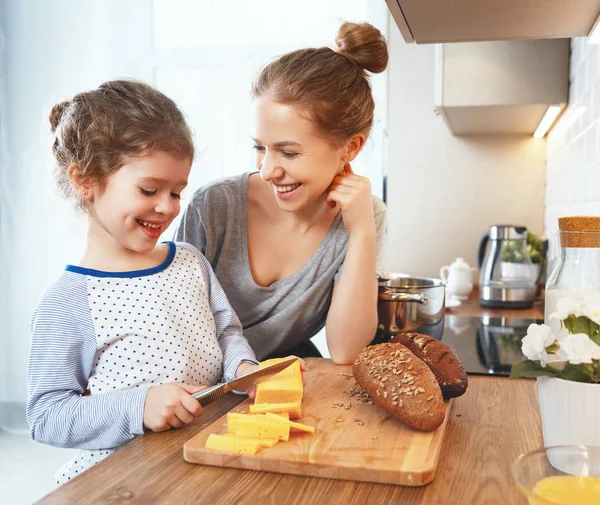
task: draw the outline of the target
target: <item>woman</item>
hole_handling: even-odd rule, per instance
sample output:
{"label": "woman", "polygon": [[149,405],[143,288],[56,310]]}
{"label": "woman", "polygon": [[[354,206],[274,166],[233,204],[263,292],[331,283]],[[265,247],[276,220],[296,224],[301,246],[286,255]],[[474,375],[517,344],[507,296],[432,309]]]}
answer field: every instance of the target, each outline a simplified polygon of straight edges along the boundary
{"label": "woman", "polygon": [[253,87],[255,122],[253,136],[258,172],[222,179],[197,191],[184,214],[175,239],[191,243],[203,252],[211,264],[244,328],[244,333],[258,358],[292,354],[303,356],[320,355],[310,340],[325,324],[327,344],[332,360],[337,363],[351,363],[374,336],[377,324],[377,273],[385,270],[382,264],[386,209],[384,203],[372,195],[369,180],[353,173],[350,164],[363,147],[372,125],[374,104],[366,70],[377,74],[385,69],[388,59],[387,46],[379,30],[368,24],[344,23],[337,32],[337,51],[325,47],[299,50],[284,55],[265,67]]}

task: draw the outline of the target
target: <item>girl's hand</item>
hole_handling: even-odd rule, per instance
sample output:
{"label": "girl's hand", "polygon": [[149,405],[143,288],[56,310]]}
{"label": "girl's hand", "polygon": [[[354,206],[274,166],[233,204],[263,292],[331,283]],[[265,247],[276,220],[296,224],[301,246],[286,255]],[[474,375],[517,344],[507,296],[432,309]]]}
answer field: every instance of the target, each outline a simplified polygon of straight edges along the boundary
{"label": "girl's hand", "polygon": [[206,386],[194,386],[186,384],[174,382],[170,382],[149,388],[144,408],[143,419],[143,423],[145,427],[153,431],[160,432],[168,430],[172,428],[179,428],[190,423],[198,416],[202,413],[203,409],[199,402],[190,395],[206,388]]}
{"label": "girl's hand", "polygon": [[373,211],[372,196],[371,187],[369,179],[355,174],[352,170],[348,162],[344,168],[344,172],[336,176],[329,188],[326,200],[327,204],[333,208],[337,204],[340,206],[345,227],[350,235],[364,233],[375,234],[375,223]]}
{"label": "girl's hand", "polygon": [[[236,374],[237,377],[250,373],[258,369],[258,366],[247,362],[244,362],[239,365]],[[304,360],[295,356],[287,356],[298,358],[302,375],[303,387],[305,384],[305,377],[304,373],[307,369],[306,364]],[[248,398],[255,398],[256,394],[256,387],[254,386],[247,390]]]}

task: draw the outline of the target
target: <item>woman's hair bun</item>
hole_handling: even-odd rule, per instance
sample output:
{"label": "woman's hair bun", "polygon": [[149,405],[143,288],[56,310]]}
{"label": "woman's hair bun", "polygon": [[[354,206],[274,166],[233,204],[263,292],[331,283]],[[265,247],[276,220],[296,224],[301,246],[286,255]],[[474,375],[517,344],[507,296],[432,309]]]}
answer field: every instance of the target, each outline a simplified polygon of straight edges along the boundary
{"label": "woman's hair bun", "polygon": [[386,41],[379,30],[370,24],[365,22],[360,23],[346,22],[340,26],[336,38],[337,52],[347,57],[360,67],[372,73],[379,73],[384,71],[387,66],[388,60],[388,53]]}
{"label": "woman's hair bun", "polygon": [[53,132],[54,134],[60,122],[65,110],[71,101],[65,100],[53,106],[49,115],[49,120],[52,134]]}

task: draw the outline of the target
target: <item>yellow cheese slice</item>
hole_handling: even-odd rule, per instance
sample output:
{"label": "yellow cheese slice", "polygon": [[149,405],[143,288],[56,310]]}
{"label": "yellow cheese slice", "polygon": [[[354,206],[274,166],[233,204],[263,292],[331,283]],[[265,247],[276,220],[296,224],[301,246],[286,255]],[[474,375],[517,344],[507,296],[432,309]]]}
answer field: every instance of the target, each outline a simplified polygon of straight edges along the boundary
{"label": "yellow cheese slice", "polygon": [[212,433],[214,434],[210,434],[206,442],[206,448],[234,453],[249,454],[253,455],[257,453],[260,447],[258,442],[254,440],[232,437],[228,437],[224,435],[219,435]]}
{"label": "yellow cheese slice", "polygon": [[254,415],[234,413],[227,413],[228,432],[240,437],[253,438],[277,438],[285,441],[289,440],[289,433],[290,429],[289,425],[285,425],[286,420],[277,416],[276,419],[282,421],[283,423],[268,418],[264,415]]}
{"label": "yellow cheese slice", "polygon": [[266,416],[267,418],[272,419],[278,422],[287,424],[293,429],[300,431],[307,432],[313,434],[316,432],[314,427],[280,418],[275,414],[267,413]]}
{"label": "yellow cheese slice", "polygon": [[272,447],[281,441],[277,438],[264,438],[260,439],[248,438],[240,437],[232,433],[227,433],[221,436],[228,438],[233,438],[239,440],[244,440],[253,441],[257,442],[260,447]]}
{"label": "yellow cheese slice", "polygon": [[283,413],[289,413],[289,418],[296,419],[301,418],[301,405],[298,403],[270,403],[264,404],[258,404],[250,405],[250,414]]}

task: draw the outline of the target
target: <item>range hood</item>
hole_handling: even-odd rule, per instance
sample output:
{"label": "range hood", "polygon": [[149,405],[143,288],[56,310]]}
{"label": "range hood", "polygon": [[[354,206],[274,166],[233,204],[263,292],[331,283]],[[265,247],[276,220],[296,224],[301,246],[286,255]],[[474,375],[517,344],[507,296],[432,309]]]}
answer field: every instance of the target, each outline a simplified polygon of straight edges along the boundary
{"label": "range hood", "polygon": [[588,35],[600,15],[600,0],[386,0],[389,10],[405,41],[418,44],[481,41],[541,39],[582,37]]}
{"label": "range hood", "polygon": [[[567,104],[569,87],[569,39],[484,42],[441,44],[436,46],[435,109],[444,119],[454,135],[511,134],[533,135],[546,115],[549,128]],[[546,131],[538,131],[537,136],[543,136]]]}

